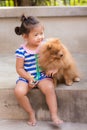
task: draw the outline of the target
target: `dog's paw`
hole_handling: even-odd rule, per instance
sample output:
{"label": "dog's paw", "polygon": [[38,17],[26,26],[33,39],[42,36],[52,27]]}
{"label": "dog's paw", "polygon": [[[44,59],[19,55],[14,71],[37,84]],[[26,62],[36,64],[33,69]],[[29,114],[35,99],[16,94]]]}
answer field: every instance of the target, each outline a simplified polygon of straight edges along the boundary
{"label": "dog's paw", "polygon": [[79,79],[81,78],[78,77],[74,78],[75,83],[76,82],[79,82],[81,80]]}
{"label": "dog's paw", "polygon": [[64,82],[67,84],[65,85],[71,86],[73,83],[73,81],[69,80]]}

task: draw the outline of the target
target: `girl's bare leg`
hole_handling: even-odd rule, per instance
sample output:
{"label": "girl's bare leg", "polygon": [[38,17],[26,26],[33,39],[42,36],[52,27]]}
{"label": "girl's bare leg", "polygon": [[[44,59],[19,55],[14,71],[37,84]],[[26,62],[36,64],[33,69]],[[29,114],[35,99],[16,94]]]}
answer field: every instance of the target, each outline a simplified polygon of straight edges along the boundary
{"label": "girl's bare leg", "polygon": [[40,81],[38,85],[39,88],[45,96],[46,97],[46,101],[50,111],[51,117],[53,121],[54,124],[57,125],[61,124],[63,122],[58,116],[57,104],[57,100],[55,92],[54,85],[52,81],[53,80],[45,79],[41,81]]}
{"label": "girl's bare leg", "polygon": [[27,96],[26,97],[27,93],[31,90],[30,89],[27,83],[23,82],[24,81],[19,81],[16,86],[14,91],[15,93],[15,95],[19,103],[22,107],[29,115],[29,119],[28,124],[33,125],[37,124],[36,123],[35,113],[33,109]]}

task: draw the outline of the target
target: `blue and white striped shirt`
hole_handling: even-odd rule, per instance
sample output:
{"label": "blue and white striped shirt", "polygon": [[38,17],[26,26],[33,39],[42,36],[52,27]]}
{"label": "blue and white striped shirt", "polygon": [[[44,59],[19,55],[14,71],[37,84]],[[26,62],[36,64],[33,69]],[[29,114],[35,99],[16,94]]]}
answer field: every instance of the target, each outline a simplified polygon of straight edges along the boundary
{"label": "blue and white striped shirt", "polygon": [[[37,51],[32,51],[28,49],[27,49],[25,45],[22,45],[21,47],[17,49],[15,53],[16,55],[16,57],[23,58],[24,58],[24,69],[27,73],[28,71],[33,77],[34,75],[35,80],[38,81],[45,78],[51,78],[47,76],[46,76],[44,72],[43,72],[39,66],[38,67],[37,69],[37,63],[38,65],[37,61],[38,63],[37,59],[38,61],[38,56]],[[27,80],[21,77],[19,77],[19,80],[24,80],[22,81],[26,80],[27,83],[28,81]],[[38,74],[39,72],[39,76],[38,78]]]}

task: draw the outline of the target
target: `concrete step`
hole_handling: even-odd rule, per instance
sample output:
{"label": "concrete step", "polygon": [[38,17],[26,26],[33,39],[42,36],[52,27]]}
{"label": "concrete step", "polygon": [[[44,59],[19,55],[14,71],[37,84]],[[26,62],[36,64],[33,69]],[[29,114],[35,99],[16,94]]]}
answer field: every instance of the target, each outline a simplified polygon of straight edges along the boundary
{"label": "concrete step", "polygon": [[38,121],[36,126],[30,126],[28,125],[26,120],[0,120],[0,130],[16,130],[14,129],[18,130],[22,130],[20,129],[27,130],[34,130],[38,129],[39,130],[87,130],[87,124],[83,123],[75,123],[67,122],[66,124],[66,122],[61,125],[62,126],[56,127],[50,122],[48,121]]}
{"label": "concrete step", "polygon": [[[84,83],[82,88],[79,83],[76,87],[76,85],[71,86],[73,87],[68,87],[64,85],[59,86],[61,87],[56,88],[56,93],[58,101],[59,114],[61,118],[65,121],[78,122],[86,122],[87,124],[87,88],[83,86],[87,86],[87,83]],[[15,96],[14,95],[13,89],[1,89],[0,92],[0,118],[3,119],[28,119],[28,116],[26,112],[21,108],[16,100]],[[40,91],[39,89],[33,89],[28,95],[30,99],[32,105],[36,112],[36,116],[38,120],[50,120],[50,116],[48,108],[46,104],[45,99],[43,95]]]}
{"label": "concrete step", "polygon": [[[59,114],[61,118],[65,121],[76,122],[80,122],[87,123],[87,54],[73,54],[77,62],[78,67],[81,71],[82,77],[81,76],[81,81],[78,83],[74,83],[71,87],[63,84],[58,85],[57,89],[56,87],[56,91],[58,102]],[[15,69],[15,57],[12,55],[5,55],[1,56],[0,54],[1,61],[0,62],[0,102],[0,118],[3,119],[28,119],[28,116],[26,112],[20,107],[14,95],[14,92],[15,82],[17,78],[17,75]],[[28,95],[30,99],[32,105],[36,112],[37,119],[40,120],[50,120],[50,115],[43,95],[40,91],[39,89],[33,89]]]}

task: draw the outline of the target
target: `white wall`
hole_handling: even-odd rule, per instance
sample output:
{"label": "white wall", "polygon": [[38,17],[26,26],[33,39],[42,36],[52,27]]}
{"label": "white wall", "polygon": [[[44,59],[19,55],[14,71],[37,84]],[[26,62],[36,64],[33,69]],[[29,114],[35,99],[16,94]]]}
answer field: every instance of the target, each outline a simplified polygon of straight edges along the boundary
{"label": "white wall", "polygon": [[23,13],[28,16],[33,15],[39,17],[39,18],[43,23],[45,27],[45,36],[48,37],[56,37],[60,38],[63,43],[73,52],[79,52],[86,53],[87,51],[87,7],[55,7],[49,7],[51,8],[45,7],[22,7],[16,8],[16,7],[14,8],[0,8],[0,53],[14,53],[15,49],[21,44],[22,40],[21,36],[17,36],[14,32],[14,28],[19,25],[20,25],[20,18]]}

